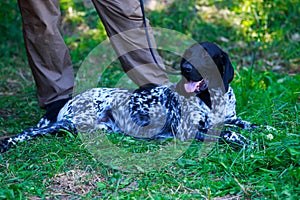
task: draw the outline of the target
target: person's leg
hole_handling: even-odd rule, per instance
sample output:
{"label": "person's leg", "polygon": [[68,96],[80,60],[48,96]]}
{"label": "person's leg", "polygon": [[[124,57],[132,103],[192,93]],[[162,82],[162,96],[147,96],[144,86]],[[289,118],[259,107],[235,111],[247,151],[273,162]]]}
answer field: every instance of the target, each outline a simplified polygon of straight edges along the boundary
{"label": "person's leg", "polygon": [[[123,69],[129,77],[136,84],[142,87],[133,93],[137,94],[145,92],[150,92],[152,88],[158,85],[168,85],[169,81],[166,72],[158,67],[153,58],[149,49],[149,48],[143,22],[143,16],[140,3],[138,0],[92,0],[99,15],[104,25],[113,47],[119,57]],[[147,126],[151,120],[148,112],[142,112],[148,109],[140,109],[135,111],[131,109],[131,119],[137,124],[141,126]],[[164,68],[163,62],[157,51],[155,42],[151,28],[147,19],[147,25],[149,29],[149,35],[155,57],[162,68]],[[134,105],[141,103],[136,100],[133,95],[130,108],[134,108]]]}
{"label": "person's leg", "polygon": [[[119,59],[124,70],[131,79],[139,86],[143,86],[148,84],[153,85],[166,85],[170,83],[165,72],[158,67],[155,63],[149,49],[143,23],[143,16],[141,10],[140,4],[138,0],[93,0],[96,9],[104,25],[111,42],[115,50],[119,57]],[[156,46],[149,22],[147,20],[147,26],[149,27],[150,31],[149,31],[155,56],[162,67],[164,68],[162,60],[155,48]]]}
{"label": "person's leg", "polygon": [[71,60],[68,49],[59,31],[58,27],[60,16],[59,0],[18,0],[18,2],[22,17],[23,29],[23,33],[28,60],[33,74],[37,89],[38,101],[40,107],[50,110],[56,102],[60,102],[61,105],[65,99],[70,98],[73,91],[74,81],[74,74]]}

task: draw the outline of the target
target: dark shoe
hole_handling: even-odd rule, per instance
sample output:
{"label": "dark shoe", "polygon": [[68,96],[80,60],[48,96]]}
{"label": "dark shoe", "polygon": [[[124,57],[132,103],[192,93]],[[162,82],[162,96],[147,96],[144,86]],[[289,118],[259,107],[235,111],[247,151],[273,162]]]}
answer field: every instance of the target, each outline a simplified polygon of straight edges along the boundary
{"label": "dark shoe", "polygon": [[66,98],[68,99],[64,99],[56,101],[51,103],[47,106],[46,107],[46,112],[39,122],[37,126],[39,127],[43,127],[48,125],[57,121],[57,117],[59,112],[61,109],[71,98]]}

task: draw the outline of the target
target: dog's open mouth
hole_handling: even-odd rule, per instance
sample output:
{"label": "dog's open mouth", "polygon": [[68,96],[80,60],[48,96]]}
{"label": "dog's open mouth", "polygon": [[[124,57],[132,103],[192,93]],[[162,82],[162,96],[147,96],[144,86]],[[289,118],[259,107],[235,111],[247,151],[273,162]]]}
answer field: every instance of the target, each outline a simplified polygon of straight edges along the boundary
{"label": "dog's open mouth", "polygon": [[196,82],[192,81],[188,81],[190,82],[184,84],[184,89],[185,87],[186,92],[190,93],[193,92],[199,92],[207,89],[208,85],[208,80],[202,79],[203,80]]}

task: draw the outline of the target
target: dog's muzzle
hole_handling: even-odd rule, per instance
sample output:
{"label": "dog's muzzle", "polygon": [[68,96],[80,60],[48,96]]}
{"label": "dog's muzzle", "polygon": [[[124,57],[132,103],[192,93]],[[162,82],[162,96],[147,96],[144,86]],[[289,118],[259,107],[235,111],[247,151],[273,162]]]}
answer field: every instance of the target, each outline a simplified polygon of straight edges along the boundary
{"label": "dog's muzzle", "polygon": [[208,87],[208,80],[203,78],[199,72],[188,62],[186,61],[187,62],[183,62],[181,66],[182,75],[187,79],[187,83],[184,84],[185,91],[189,93],[194,92],[200,92],[207,89]]}
{"label": "dog's muzzle", "polygon": [[194,92],[200,92],[206,90],[208,87],[208,80],[204,79],[201,79],[203,80],[196,82],[192,81],[188,81],[190,82],[184,84],[185,91],[189,93]]}

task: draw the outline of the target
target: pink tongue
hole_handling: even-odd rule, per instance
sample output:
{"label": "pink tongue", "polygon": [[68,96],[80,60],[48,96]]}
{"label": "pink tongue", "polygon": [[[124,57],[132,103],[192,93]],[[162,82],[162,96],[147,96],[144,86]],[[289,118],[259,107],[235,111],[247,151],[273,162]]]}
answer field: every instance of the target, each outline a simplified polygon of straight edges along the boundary
{"label": "pink tongue", "polygon": [[197,82],[193,82],[191,81],[188,83],[184,84],[184,89],[185,87],[186,92],[190,93],[195,91],[196,90],[198,85],[200,82],[201,81]]}

